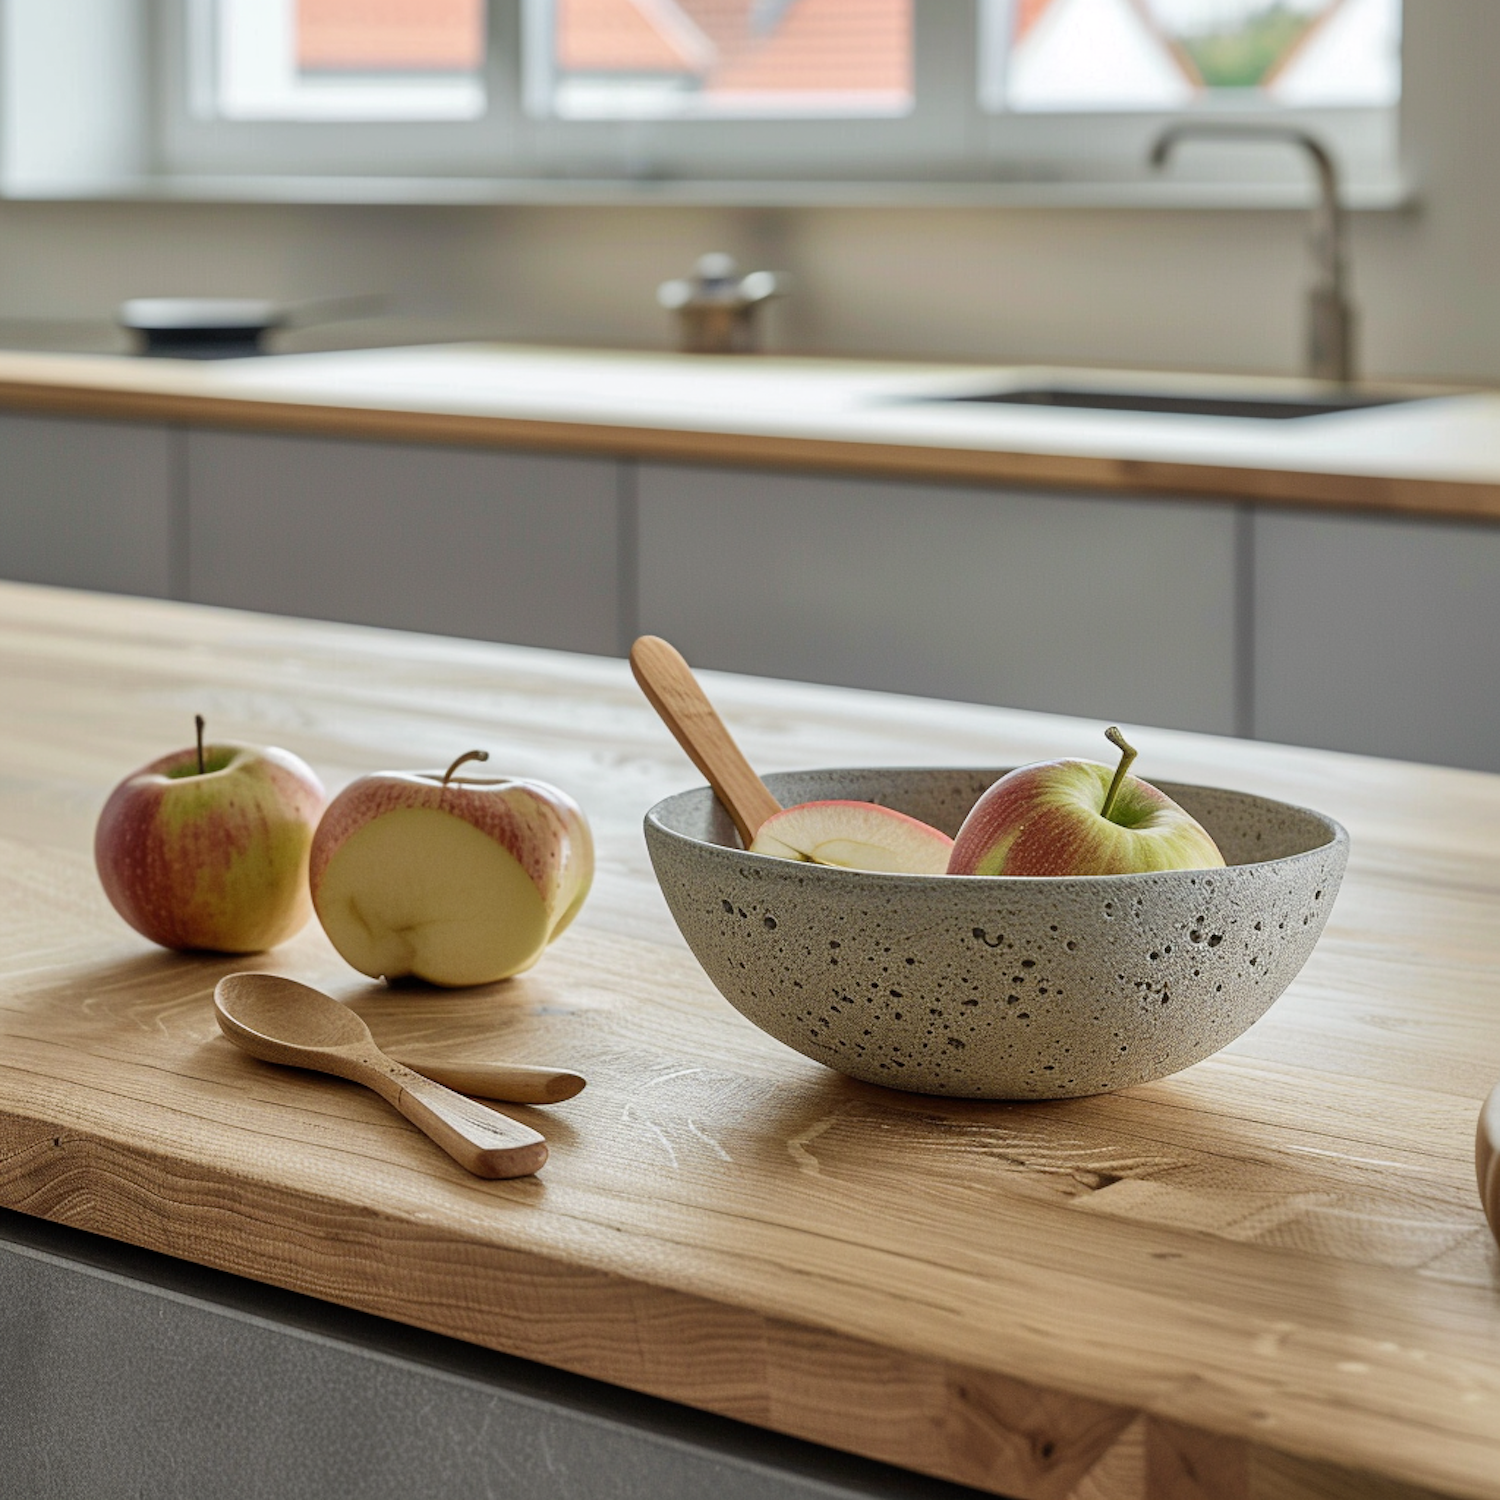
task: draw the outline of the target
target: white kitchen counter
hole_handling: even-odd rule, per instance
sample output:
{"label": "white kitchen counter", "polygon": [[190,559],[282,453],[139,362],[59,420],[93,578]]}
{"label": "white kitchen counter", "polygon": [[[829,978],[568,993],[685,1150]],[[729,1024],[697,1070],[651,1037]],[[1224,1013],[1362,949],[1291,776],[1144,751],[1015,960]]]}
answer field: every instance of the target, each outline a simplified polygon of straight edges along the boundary
{"label": "white kitchen counter", "polygon": [[929,479],[1019,484],[1500,519],[1500,393],[1443,391],[1421,402],[1284,421],[941,402],[932,398],[1039,384],[1274,396],[1312,394],[1310,383],[1255,378],[758,357],[729,358],[477,344],[344,351],[213,362],[13,352],[0,355],[0,408],[305,433]]}

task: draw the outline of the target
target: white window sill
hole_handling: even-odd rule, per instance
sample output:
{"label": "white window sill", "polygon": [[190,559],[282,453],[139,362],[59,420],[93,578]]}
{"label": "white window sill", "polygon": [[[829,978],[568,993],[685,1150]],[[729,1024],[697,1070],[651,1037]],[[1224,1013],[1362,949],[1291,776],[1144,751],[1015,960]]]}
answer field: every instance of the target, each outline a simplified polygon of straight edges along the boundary
{"label": "white window sill", "polygon": [[[15,201],[252,202],[369,205],[526,205],[636,206],[649,204],[740,207],[1000,207],[1007,208],[1296,210],[1314,205],[1314,184],[1297,182],[1122,179],[1113,181],[865,181],[525,178],[223,175],[150,177],[87,184],[0,184],[0,198]],[[1345,206],[1356,211],[1400,211],[1416,206],[1418,193],[1411,183],[1393,178],[1384,181],[1347,183],[1343,193]]]}

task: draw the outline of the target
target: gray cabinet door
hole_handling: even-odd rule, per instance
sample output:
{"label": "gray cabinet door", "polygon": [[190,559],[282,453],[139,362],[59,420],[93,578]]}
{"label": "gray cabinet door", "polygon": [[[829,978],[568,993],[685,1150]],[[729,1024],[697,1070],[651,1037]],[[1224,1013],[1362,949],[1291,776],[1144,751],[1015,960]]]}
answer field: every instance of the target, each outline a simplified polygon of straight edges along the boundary
{"label": "gray cabinet door", "polygon": [[617,653],[620,645],[619,486],[614,462],[298,437],[199,432],[188,435],[188,588],[194,601],[279,613],[598,653]]}
{"label": "gray cabinet door", "polygon": [[1254,733],[1260,738],[1368,754],[1500,771],[1500,528],[1451,523],[1261,511],[1254,518]]}
{"label": "gray cabinet door", "polygon": [[1224,505],[1020,493],[751,472],[643,465],[638,478],[640,624],[671,639],[698,665],[754,673],[1225,733],[1237,728],[1236,511]]}
{"label": "gray cabinet door", "polygon": [[0,578],[167,598],[173,592],[172,511],[173,434],[159,426],[0,414]]}

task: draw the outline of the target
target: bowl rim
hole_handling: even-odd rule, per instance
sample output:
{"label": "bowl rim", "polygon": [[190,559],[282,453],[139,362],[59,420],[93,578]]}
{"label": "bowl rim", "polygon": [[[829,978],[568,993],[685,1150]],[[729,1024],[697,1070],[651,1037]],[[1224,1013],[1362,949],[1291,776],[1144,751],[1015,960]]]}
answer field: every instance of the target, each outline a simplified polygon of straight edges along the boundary
{"label": "bowl rim", "polygon": [[[660,813],[668,804],[693,794],[717,796],[708,784],[689,787],[660,799],[644,815],[644,827],[678,843],[753,862],[770,870],[792,867],[816,880],[839,880],[854,876],[862,882],[929,882],[993,889],[997,881],[1015,888],[1078,882],[1099,886],[1184,875],[1270,868],[1308,859],[1336,847],[1349,848],[1351,836],[1338,820],[1316,809],[1251,792],[1203,783],[1162,780],[1151,783],[1172,797],[1174,788],[1223,793],[1267,802],[1311,818],[1328,830],[1327,840],[1287,856],[1218,867],[1130,872],[1121,874],[1048,876],[927,874],[903,872],[870,871],[782,859],[682,833],[663,822]],[[767,774],[768,778],[837,774],[898,773],[1003,775],[1020,767],[913,766],[868,766],[796,768]]]}

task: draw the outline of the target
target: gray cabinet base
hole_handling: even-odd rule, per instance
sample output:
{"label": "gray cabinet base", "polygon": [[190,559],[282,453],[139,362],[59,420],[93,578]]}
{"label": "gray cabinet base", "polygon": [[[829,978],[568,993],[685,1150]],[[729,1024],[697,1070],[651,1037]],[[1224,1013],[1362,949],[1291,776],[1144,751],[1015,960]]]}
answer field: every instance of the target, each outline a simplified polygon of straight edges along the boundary
{"label": "gray cabinet base", "polygon": [[209,604],[611,655],[620,647],[619,468],[611,461],[310,438],[196,431],[187,434],[187,597]]}
{"label": "gray cabinet base", "polygon": [[1234,506],[890,483],[810,476],[644,465],[638,477],[639,608],[642,628],[671,638],[695,665],[774,676],[1227,734],[1239,728],[1237,580],[1239,527]]}
{"label": "gray cabinet base", "polygon": [[823,1500],[959,1500],[978,1492],[921,1478],[738,1424],[0,1210],[0,1493],[13,1500],[407,1500],[413,1496],[523,1500]]}
{"label": "gray cabinet base", "polygon": [[1391,518],[1261,512],[1254,517],[1254,733],[1259,739],[1500,772],[1500,527]]}
{"label": "gray cabinet base", "polygon": [[161,426],[93,421],[0,413],[0,578],[163,598],[178,592],[180,580],[174,576],[176,513],[175,484],[177,436]]}

